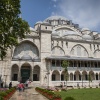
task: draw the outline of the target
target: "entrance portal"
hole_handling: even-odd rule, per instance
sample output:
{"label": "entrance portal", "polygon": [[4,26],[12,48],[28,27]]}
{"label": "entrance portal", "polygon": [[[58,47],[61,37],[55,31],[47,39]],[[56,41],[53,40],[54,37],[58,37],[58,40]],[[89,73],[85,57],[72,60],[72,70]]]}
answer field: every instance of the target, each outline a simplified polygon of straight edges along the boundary
{"label": "entrance portal", "polygon": [[23,65],[21,69],[21,80],[24,84],[26,81],[26,80],[30,79],[30,75],[31,71],[30,73],[31,69],[30,71],[30,66],[27,66]]}

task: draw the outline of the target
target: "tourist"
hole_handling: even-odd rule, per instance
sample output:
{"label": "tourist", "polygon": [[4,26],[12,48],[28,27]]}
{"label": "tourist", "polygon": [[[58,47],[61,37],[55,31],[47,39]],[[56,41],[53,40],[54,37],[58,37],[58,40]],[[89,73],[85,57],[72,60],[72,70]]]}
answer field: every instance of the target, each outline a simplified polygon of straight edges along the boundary
{"label": "tourist", "polygon": [[17,87],[18,87],[19,92],[23,91],[22,90],[22,86],[21,82],[20,82]]}
{"label": "tourist", "polygon": [[25,83],[27,88],[28,88],[29,80],[29,78]]}
{"label": "tourist", "polygon": [[22,82],[21,84],[21,89],[24,93],[25,87],[25,86]]}
{"label": "tourist", "polygon": [[9,89],[12,88],[12,82],[10,82],[9,85]]}
{"label": "tourist", "polygon": [[60,85],[61,87],[62,88],[63,88],[63,84],[62,81]]}

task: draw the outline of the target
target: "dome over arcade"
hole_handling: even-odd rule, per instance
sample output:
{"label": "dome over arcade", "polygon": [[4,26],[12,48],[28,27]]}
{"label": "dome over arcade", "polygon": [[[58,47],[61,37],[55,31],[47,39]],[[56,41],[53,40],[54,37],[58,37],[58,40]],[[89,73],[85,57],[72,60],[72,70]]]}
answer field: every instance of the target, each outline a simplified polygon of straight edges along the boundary
{"label": "dome over arcade", "polygon": [[40,21],[36,22],[36,24],[41,24],[42,22],[43,21]]}
{"label": "dome over arcade", "polygon": [[32,60],[32,57],[30,55],[26,55],[26,54],[22,56],[21,59],[26,60]]}
{"label": "dome over arcade", "polygon": [[90,29],[88,28],[82,28],[81,32],[82,31],[90,31]]}
{"label": "dome over arcade", "polygon": [[58,19],[62,20],[66,20],[64,21],[68,20],[68,19],[62,16],[51,16],[46,19],[45,20],[45,21],[52,20],[60,20]]}
{"label": "dome over arcade", "polygon": [[84,40],[92,40],[93,39],[92,36],[91,36],[87,34],[86,34],[82,36]]}

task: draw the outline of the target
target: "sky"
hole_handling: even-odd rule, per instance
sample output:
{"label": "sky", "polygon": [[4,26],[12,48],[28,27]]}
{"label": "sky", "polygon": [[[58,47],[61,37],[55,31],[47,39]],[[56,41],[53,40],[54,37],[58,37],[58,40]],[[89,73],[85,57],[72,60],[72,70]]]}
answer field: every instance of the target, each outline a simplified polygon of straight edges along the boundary
{"label": "sky", "polygon": [[78,24],[79,24],[80,28],[88,28],[92,31],[96,31],[100,33],[100,0],[21,0],[21,11],[22,15],[21,13],[22,18],[28,22],[30,26],[30,27],[34,27],[34,24],[38,21],[43,21],[47,18],[51,16],[57,15],[65,17],[69,20],[72,20],[73,23]]}

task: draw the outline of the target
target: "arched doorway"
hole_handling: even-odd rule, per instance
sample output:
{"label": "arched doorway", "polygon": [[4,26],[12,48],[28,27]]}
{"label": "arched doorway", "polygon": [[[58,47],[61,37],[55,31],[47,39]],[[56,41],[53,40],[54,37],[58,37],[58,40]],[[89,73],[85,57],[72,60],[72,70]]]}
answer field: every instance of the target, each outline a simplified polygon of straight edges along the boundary
{"label": "arched doorway", "polygon": [[18,75],[19,69],[18,65],[14,64],[12,67],[11,72],[11,81],[18,81]]}
{"label": "arched doorway", "polygon": [[21,68],[21,80],[23,83],[27,81],[26,80],[31,78],[31,68],[30,64],[26,63],[22,65]]}
{"label": "arched doorway", "polygon": [[33,73],[33,81],[39,81],[40,79],[40,68],[37,64],[34,68]]}

